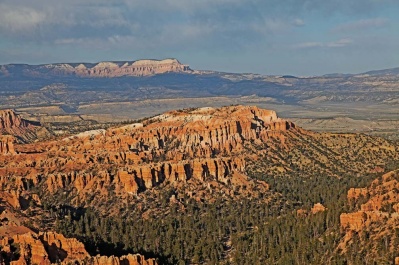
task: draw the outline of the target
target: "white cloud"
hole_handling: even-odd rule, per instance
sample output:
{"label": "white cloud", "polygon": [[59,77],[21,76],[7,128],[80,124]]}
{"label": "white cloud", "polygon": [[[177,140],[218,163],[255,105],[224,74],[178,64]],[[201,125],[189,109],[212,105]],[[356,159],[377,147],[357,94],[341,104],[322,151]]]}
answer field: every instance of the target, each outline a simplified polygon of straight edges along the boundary
{"label": "white cloud", "polygon": [[344,47],[352,44],[353,42],[353,40],[349,39],[340,39],[340,40],[332,42],[326,43],[325,46],[331,48],[335,48]]}
{"label": "white cloud", "polygon": [[374,18],[372,19],[364,19],[350,22],[338,25],[338,26],[332,29],[333,32],[344,33],[355,31],[363,30],[367,30],[375,28],[378,28],[386,26],[389,22],[389,20],[385,18]]}
{"label": "white cloud", "polygon": [[23,31],[28,31],[38,26],[45,21],[47,16],[45,12],[36,10],[32,8],[20,6],[14,7],[4,4],[0,4],[0,28],[7,31],[11,32],[15,32],[17,33]]}
{"label": "white cloud", "polygon": [[315,48],[322,47],[325,45],[321,42],[306,42],[302,43],[294,44],[292,47],[295,49],[304,49]]}
{"label": "white cloud", "polygon": [[305,25],[305,23],[302,19],[296,18],[298,19],[296,19],[291,23],[295,26],[300,27]]}
{"label": "white cloud", "polygon": [[106,50],[110,48],[112,43],[110,39],[106,39],[93,37],[85,37],[81,38],[63,38],[54,40],[53,44],[61,46],[63,45],[66,46],[79,47],[83,47],[87,49]]}
{"label": "white cloud", "polygon": [[340,40],[329,42],[307,42],[295,44],[291,46],[294,49],[303,49],[322,48],[339,48],[348,46],[352,44],[353,42],[353,40],[349,39],[340,39]]}

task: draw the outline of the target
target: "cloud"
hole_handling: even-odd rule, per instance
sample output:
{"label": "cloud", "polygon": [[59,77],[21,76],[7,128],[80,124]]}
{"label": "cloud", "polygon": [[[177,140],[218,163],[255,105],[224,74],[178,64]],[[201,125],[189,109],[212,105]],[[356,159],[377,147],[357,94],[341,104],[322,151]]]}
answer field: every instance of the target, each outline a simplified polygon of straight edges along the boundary
{"label": "cloud", "polygon": [[354,21],[347,23],[341,24],[331,30],[334,32],[341,33],[346,33],[355,31],[366,30],[383,27],[389,24],[389,19],[383,18],[375,18],[371,19],[365,19]]}
{"label": "cloud", "polygon": [[352,44],[353,42],[353,40],[349,39],[340,39],[340,40],[332,42],[327,43],[326,42],[325,47],[333,48],[336,48],[345,47]]}
{"label": "cloud", "polygon": [[291,23],[295,26],[300,27],[305,25],[305,22],[301,19],[296,19]]}
{"label": "cloud", "polygon": [[317,48],[326,46],[323,44],[325,43],[319,42],[303,42],[305,43],[300,43],[292,45],[292,48],[297,49],[302,49]]}
{"label": "cloud", "polygon": [[[196,57],[203,61],[219,58],[237,57],[254,54],[252,58],[258,58],[260,53],[264,56],[288,56],[287,50],[316,49],[326,51],[350,46],[355,43],[348,36],[356,40],[356,44],[361,45],[360,37],[344,33],[332,41],[328,35],[331,23],[338,21],[349,21],[354,18],[368,18],[338,25],[334,31],[348,33],[354,30],[382,27],[391,22],[382,18],[370,19],[370,17],[383,16],[385,11],[393,7],[399,10],[398,0],[275,0],[95,0],[70,0],[66,1],[40,0],[29,1],[23,0],[0,0],[0,48],[4,51],[17,47],[23,50],[29,50],[33,47],[43,51],[43,61],[52,54],[69,60],[75,58],[82,60],[118,55],[120,58],[134,52],[134,56],[156,55],[167,56],[184,54],[188,57]],[[8,56],[7,61],[13,62],[12,58]],[[396,20],[392,17],[392,26]],[[0,57],[3,63],[5,57]]]}
{"label": "cloud", "polygon": [[11,6],[3,4],[0,4],[0,26],[1,32],[7,31],[12,33],[16,33],[20,34],[22,32],[26,32],[30,30],[35,28],[45,21],[47,17],[45,12],[38,10],[32,9],[34,8],[24,7],[14,8]]}
{"label": "cloud", "polygon": [[340,39],[340,40],[329,42],[307,42],[295,44],[291,46],[291,48],[296,49],[305,49],[324,48],[339,48],[348,46],[354,43],[352,39]]}
{"label": "cloud", "polygon": [[[273,0],[249,0],[245,1],[237,0],[166,0],[162,1],[156,0],[149,0],[145,1],[139,0],[91,0],[83,1],[73,0],[65,1],[43,0],[28,1],[18,0],[2,0],[0,11],[1,32],[11,34],[21,30],[37,31],[39,26],[45,28],[48,37],[54,36],[59,28],[72,28],[76,32],[80,28],[87,34],[91,31],[87,28],[129,31],[131,24],[140,24],[140,30],[156,31],[158,23],[172,25],[176,22],[182,23],[195,24],[201,23],[208,24],[212,23],[217,28],[233,28],[238,24],[250,30],[254,28],[253,24],[259,23],[259,27],[267,20],[266,26],[273,29],[277,26],[271,22],[282,21],[289,26],[304,26],[304,21],[300,17],[307,12],[322,12],[326,14],[334,13],[369,12],[375,8],[377,1],[380,5],[394,3],[394,0],[332,0],[328,1],[312,0],[289,0],[285,1]],[[60,32],[65,34],[65,29]]]}

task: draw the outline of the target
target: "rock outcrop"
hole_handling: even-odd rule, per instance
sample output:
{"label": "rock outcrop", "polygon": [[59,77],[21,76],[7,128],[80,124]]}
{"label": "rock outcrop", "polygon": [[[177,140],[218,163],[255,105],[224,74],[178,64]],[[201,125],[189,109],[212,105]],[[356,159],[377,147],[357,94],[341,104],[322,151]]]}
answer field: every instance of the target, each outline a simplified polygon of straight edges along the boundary
{"label": "rock outcrop", "polygon": [[9,237],[5,237],[1,239],[0,243],[2,247],[1,251],[0,262],[7,264],[16,265],[39,264],[39,265],[62,264],[81,264],[104,265],[118,264],[129,265],[157,265],[155,259],[147,259],[143,256],[138,254],[129,254],[121,257],[109,256],[90,256],[81,242],[73,238],[66,238],[60,234],[52,232],[41,233],[37,234],[32,232],[21,234],[17,234]]}
{"label": "rock outcrop", "polygon": [[15,154],[14,146],[15,138],[11,136],[1,136],[0,134],[0,154],[5,154],[3,155],[11,154]]}
{"label": "rock outcrop", "polygon": [[395,242],[399,239],[398,234],[392,231],[399,230],[399,171],[392,171],[373,181],[369,187],[352,189],[348,190],[348,200],[350,204],[357,206],[358,210],[350,213],[343,213],[340,217],[341,230],[346,233],[338,247],[345,252],[349,245],[354,243],[353,237],[360,235],[360,238],[356,239],[358,244],[368,250],[366,255],[375,256],[379,255],[375,251],[383,239],[384,247],[388,250],[394,251],[397,246]]}
{"label": "rock outcrop", "polygon": [[[298,167],[311,167],[314,160],[319,160],[331,167],[330,157],[341,155],[351,149],[349,143],[359,141],[363,136],[345,135],[340,138],[329,138],[322,147],[314,147],[311,141],[320,141],[324,136],[305,131],[290,122],[277,117],[276,112],[251,106],[230,106],[219,108],[206,108],[172,111],[144,120],[140,123],[104,130],[93,130],[56,141],[39,142],[32,144],[15,144],[13,153],[9,143],[0,154],[0,185],[5,190],[13,190],[28,201],[34,198],[26,195],[32,187],[39,187],[34,203],[40,204],[40,200],[52,198],[58,203],[62,199],[75,206],[98,206],[107,207],[107,203],[119,203],[132,200],[146,191],[164,185],[168,185],[190,193],[194,199],[203,200],[213,196],[206,196],[195,190],[196,188],[231,198],[260,195],[268,191],[268,184],[247,176],[248,173],[258,174],[251,168],[259,160],[268,160],[268,162],[258,166],[267,167],[274,175],[294,170],[289,163]],[[377,161],[377,157],[384,159],[381,154],[394,150],[388,143],[382,142],[369,159]],[[282,161],[281,153],[293,154],[290,161]],[[308,150],[315,153],[307,159],[302,150]],[[343,141],[347,144],[337,149],[338,141]],[[362,163],[350,164],[364,169]],[[351,191],[351,197],[356,197],[357,191]],[[322,210],[322,207],[316,207],[314,211]]]}
{"label": "rock outcrop", "polygon": [[[16,114],[14,110],[8,109],[0,110],[0,152],[6,152],[1,150],[2,135],[9,135],[14,136],[17,140],[25,142],[29,142],[39,139],[37,134],[38,130],[43,129],[40,125],[34,123],[24,119],[22,119],[20,115]],[[7,145],[2,147],[6,149]],[[46,132],[41,132],[44,133]]]}
{"label": "rock outcrop", "polygon": [[29,126],[29,123],[25,120],[24,120],[12,110],[8,109],[4,110],[0,110],[0,131],[4,133],[5,132],[11,133],[14,129],[20,129],[25,128]]}
{"label": "rock outcrop", "polygon": [[[165,183],[181,187],[187,183],[207,183],[230,194],[233,189],[243,187],[242,197],[249,191],[245,187],[259,186],[258,193],[268,191],[268,185],[259,181],[257,183],[246,176],[246,145],[253,143],[262,144],[272,139],[277,139],[283,145],[286,132],[301,130],[292,123],[278,118],[275,112],[247,106],[232,106],[217,109],[207,108],[173,111],[146,120],[141,124],[137,124],[104,130],[91,131],[57,141],[53,141],[36,144],[15,145],[15,153],[8,147],[7,151],[8,155],[4,155],[0,169],[0,183],[4,188],[22,193],[30,187],[42,185],[42,196],[53,195],[66,191],[73,197],[72,202],[76,205],[84,205],[91,201],[87,197],[106,198],[112,194],[122,198],[132,196]],[[14,176],[14,182],[9,182],[9,176]]]}
{"label": "rock outcrop", "polygon": [[374,180],[369,188],[364,188],[350,189],[348,192],[348,201],[358,200],[361,198],[366,199],[365,202],[360,205],[360,210],[353,213],[347,213],[341,214],[340,221],[341,219],[341,227],[359,231],[363,228],[365,228],[373,222],[383,221],[387,218],[395,218],[398,216],[399,208],[399,180],[397,172],[393,171],[383,175],[381,178]]}
{"label": "rock outcrop", "polygon": [[324,205],[320,203],[316,203],[311,209],[312,214],[315,214],[319,212],[323,212],[327,209]]}

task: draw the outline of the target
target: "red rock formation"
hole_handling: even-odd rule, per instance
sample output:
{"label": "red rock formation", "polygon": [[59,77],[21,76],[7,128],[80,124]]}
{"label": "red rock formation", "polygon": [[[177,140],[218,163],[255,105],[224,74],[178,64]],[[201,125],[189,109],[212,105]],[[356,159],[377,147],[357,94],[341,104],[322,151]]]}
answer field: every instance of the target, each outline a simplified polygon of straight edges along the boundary
{"label": "red rock formation", "polygon": [[1,135],[11,135],[19,139],[21,139],[27,142],[30,141],[35,140],[39,137],[35,134],[41,127],[33,124],[33,123],[23,119],[12,110],[8,109],[4,110],[0,110],[0,152],[1,150]]}
{"label": "red rock formation", "polygon": [[47,265],[51,263],[48,257],[48,255],[43,244],[34,233],[28,233],[20,235],[16,235],[10,238],[3,238],[1,244],[5,253],[12,253],[12,248],[11,244],[17,245],[19,249],[20,257],[18,260],[10,262],[13,265],[24,265],[29,263],[34,264]]}
{"label": "red rock formation", "polygon": [[367,189],[368,188],[351,188],[348,192],[347,196],[348,200],[355,199],[353,200],[357,200],[360,197],[366,196],[368,192]]}
{"label": "red rock formation", "polygon": [[14,137],[10,136],[1,136],[0,134],[0,154],[5,154],[3,155],[11,154],[15,154],[14,145],[14,141],[15,141]]}
{"label": "red rock formation", "polygon": [[315,214],[319,212],[324,212],[326,209],[327,208],[320,203],[316,203],[316,205],[315,203],[311,210],[312,214]]}
{"label": "red rock formation", "polygon": [[[87,197],[93,195],[106,197],[112,188],[119,197],[129,196],[154,187],[166,182],[176,186],[194,179],[200,182],[210,182],[215,181],[226,186],[241,187],[254,184],[254,181],[245,176],[247,154],[244,146],[253,142],[261,144],[272,139],[279,139],[283,144],[286,131],[300,131],[294,124],[278,118],[275,112],[247,106],[234,106],[216,109],[208,108],[168,112],[148,120],[141,124],[84,133],[58,141],[16,146],[17,155],[3,156],[4,167],[0,167],[0,184],[6,188],[15,190],[21,193],[26,190],[28,186],[42,184],[43,190],[52,195],[66,189],[74,195],[73,204],[88,204]],[[268,185],[261,183],[262,191],[267,191]],[[14,182],[9,182],[9,176],[14,176]]]}
{"label": "red rock formation", "polygon": [[369,187],[360,189],[350,189],[348,193],[348,200],[356,202],[358,198],[362,197],[367,200],[359,206],[359,210],[349,213],[345,213],[341,214],[340,219],[341,228],[345,235],[339,245],[339,249],[346,251],[348,244],[351,244],[353,235],[367,235],[366,238],[360,236],[360,244],[367,249],[367,255],[373,256],[378,256],[378,253],[374,250],[379,248],[381,244],[381,239],[385,237],[385,246],[392,250],[397,248],[397,244],[393,243],[397,240],[397,235],[391,231],[399,229],[398,219],[399,215],[399,176],[398,171],[392,171],[373,181]]}
{"label": "red rock formation", "polygon": [[8,109],[4,110],[0,110],[0,130],[1,132],[11,130],[15,128],[21,128],[28,127],[29,123],[25,120],[24,120],[12,110]]}
{"label": "red rock formation", "polygon": [[[40,265],[61,264],[82,264],[105,265],[117,264],[130,265],[157,265],[156,261],[153,259],[147,259],[143,256],[138,254],[129,254],[125,256],[119,257],[112,256],[108,257],[104,256],[99,256],[91,257],[85,249],[83,244],[74,238],[65,238],[63,235],[51,232],[41,233],[38,235],[32,232],[21,234],[17,234],[10,237],[5,237],[1,239],[0,243],[2,247],[2,253],[5,257],[4,263],[10,262],[11,265],[17,265],[36,264]],[[14,260],[16,256],[12,254],[15,250],[12,248],[18,248],[19,256],[19,260]]]}
{"label": "red rock formation", "polygon": [[83,259],[89,256],[89,255],[85,249],[84,245],[75,238],[65,238],[63,235],[52,232],[46,232],[44,233],[39,233],[39,237],[40,239],[46,247],[48,254],[49,259],[53,262],[60,260],[65,262],[70,261],[77,259]]}
{"label": "red rock formation", "polygon": [[348,200],[357,199],[362,196],[367,196],[368,200],[360,206],[360,211],[344,214],[341,215],[341,228],[349,228],[354,230],[358,230],[365,226],[372,221],[380,221],[390,215],[387,211],[398,211],[399,199],[399,180],[397,172],[393,171],[388,173],[373,181],[369,188],[359,188],[355,189],[353,188],[348,191]]}

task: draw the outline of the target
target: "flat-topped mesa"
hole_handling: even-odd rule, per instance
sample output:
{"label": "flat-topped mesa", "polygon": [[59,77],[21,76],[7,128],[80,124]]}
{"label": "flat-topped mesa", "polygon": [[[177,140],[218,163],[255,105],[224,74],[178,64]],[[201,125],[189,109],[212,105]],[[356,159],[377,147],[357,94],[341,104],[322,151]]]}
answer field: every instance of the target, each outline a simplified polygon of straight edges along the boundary
{"label": "flat-topped mesa", "polygon": [[177,59],[166,59],[164,60],[144,60],[120,62],[100,62],[96,64],[87,64],[83,63],[79,64],[57,64],[43,65],[32,69],[32,73],[39,74],[43,73],[57,75],[74,75],[84,77],[111,77],[134,76],[146,76],[171,72],[178,73],[188,73],[192,72],[188,65],[181,64]]}

